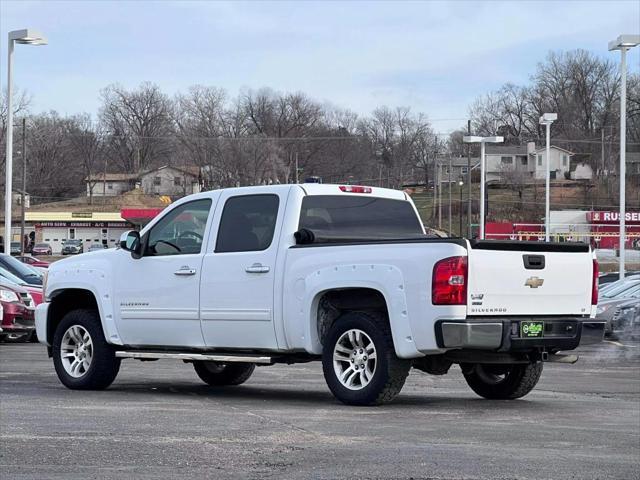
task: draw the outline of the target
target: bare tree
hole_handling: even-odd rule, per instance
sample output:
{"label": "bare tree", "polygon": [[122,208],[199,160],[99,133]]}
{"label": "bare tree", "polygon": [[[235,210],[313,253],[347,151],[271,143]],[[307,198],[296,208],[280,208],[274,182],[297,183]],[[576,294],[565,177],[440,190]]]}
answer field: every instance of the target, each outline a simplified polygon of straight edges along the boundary
{"label": "bare tree", "polygon": [[70,122],[65,125],[69,148],[73,158],[78,160],[83,168],[84,176],[88,186],[89,204],[93,204],[93,195],[95,186],[98,182],[98,178],[96,174],[100,169],[105,170],[104,166],[106,159],[106,147],[104,131],[101,125],[93,122],[91,118],[88,114],[74,116]]}
{"label": "bare tree", "polygon": [[173,133],[171,118],[171,103],[168,97],[160,91],[158,86],[148,82],[140,85],[138,89],[129,91],[118,85],[111,85],[105,88],[101,94],[103,104],[100,111],[100,117],[105,129],[109,136],[111,153],[121,170],[128,172],[137,172],[152,166],[156,166],[169,161],[174,147],[173,142]]}

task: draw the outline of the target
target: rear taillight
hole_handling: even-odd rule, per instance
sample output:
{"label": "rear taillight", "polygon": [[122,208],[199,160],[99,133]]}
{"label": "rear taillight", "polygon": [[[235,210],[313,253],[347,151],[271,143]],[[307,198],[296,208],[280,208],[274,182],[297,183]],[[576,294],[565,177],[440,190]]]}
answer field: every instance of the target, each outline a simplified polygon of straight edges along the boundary
{"label": "rear taillight", "polygon": [[598,305],[598,288],[599,266],[597,260],[593,258],[593,267],[592,286],[591,305]]}
{"label": "rear taillight", "polygon": [[456,256],[447,258],[440,261],[434,266],[432,282],[432,304],[437,305],[466,305],[467,290],[466,286],[467,282],[467,256]]}
{"label": "rear taillight", "polygon": [[352,185],[347,185],[345,186],[339,186],[339,188],[342,192],[353,193],[372,193],[372,189],[371,187]]}

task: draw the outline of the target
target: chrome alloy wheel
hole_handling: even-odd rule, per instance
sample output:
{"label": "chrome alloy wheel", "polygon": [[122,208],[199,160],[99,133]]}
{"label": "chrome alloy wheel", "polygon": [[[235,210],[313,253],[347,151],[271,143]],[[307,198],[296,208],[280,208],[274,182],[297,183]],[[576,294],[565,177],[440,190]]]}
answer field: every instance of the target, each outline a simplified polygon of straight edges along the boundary
{"label": "chrome alloy wheel", "polygon": [[367,386],[373,378],[377,363],[377,354],[375,346],[372,340],[364,331],[357,329],[350,329],[342,334],[335,345],[333,355],[333,364],[335,373],[338,379],[343,386],[351,390],[359,390]]}
{"label": "chrome alloy wheel", "polygon": [[86,374],[91,365],[93,354],[93,345],[91,337],[87,330],[83,327],[79,325],[73,325],[66,330],[61,342],[60,353],[62,364],[67,374],[75,378],[79,378]]}

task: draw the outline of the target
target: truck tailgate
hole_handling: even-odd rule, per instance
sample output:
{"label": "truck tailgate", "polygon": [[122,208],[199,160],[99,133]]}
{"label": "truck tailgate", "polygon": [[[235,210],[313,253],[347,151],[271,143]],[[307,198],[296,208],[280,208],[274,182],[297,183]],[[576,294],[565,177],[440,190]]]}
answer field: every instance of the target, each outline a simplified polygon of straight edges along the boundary
{"label": "truck tailgate", "polygon": [[467,314],[473,316],[524,315],[528,316],[557,315],[589,315],[591,311],[591,296],[593,276],[593,256],[588,246],[579,244],[557,244],[529,242],[474,241],[468,252],[468,269]]}

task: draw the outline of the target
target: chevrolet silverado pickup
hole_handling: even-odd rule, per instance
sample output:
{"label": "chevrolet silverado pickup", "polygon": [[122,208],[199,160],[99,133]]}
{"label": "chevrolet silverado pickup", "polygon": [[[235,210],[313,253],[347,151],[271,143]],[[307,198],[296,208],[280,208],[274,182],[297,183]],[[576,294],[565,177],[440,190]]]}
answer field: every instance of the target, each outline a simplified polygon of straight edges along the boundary
{"label": "chevrolet silverado pickup", "polygon": [[412,367],[437,376],[447,373],[453,364],[459,365],[467,383],[478,395],[490,399],[516,399],[529,393],[539,380],[545,361],[573,362],[577,357],[560,352],[602,340],[604,323],[595,321],[598,269],[594,254],[586,244],[488,241],[427,237],[413,202],[404,192],[367,186],[306,184],[233,188],[194,194],[175,202],[141,230],[123,233],[119,248],[87,253],[51,264],[44,284],[46,301],[36,310],[37,337],[46,345],[61,383],[72,389],[106,389],[115,379],[123,359],[176,359],[193,364],[196,374],[209,385],[237,385],[249,379],[256,366],[321,361],[328,388],[345,404],[370,405],[391,401],[400,391]]}

